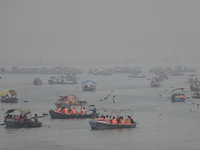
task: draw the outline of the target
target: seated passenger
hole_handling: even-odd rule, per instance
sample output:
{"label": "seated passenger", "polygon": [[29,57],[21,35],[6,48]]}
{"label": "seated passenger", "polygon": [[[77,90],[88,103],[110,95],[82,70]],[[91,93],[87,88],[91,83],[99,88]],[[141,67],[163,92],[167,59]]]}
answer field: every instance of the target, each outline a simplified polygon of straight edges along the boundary
{"label": "seated passenger", "polygon": [[75,108],[74,107],[70,113],[73,114],[78,114]]}
{"label": "seated passenger", "polygon": [[130,125],[131,124],[131,120],[129,115],[126,119],[125,124]]}
{"label": "seated passenger", "polygon": [[64,108],[64,112],[65,114],[69,114],[69,109],[68,108]]}
{"label": "seated passenger", "polygon": [[13,118],[16,120],[19,120],[20,119],[19,115],[17,115]]}
{"label": "seated passenger", "polygon": [[98,122],[98,116],[97,116],[94,118],[96,122],[97,120]]}
{"label": "seated passenger", "polygon": [[112,122],[112,124],[118,124],[116,119],[114,118],[116,117],[113,117]]}
{"label": "seated passenger", "polygon": [[102,115],[99,121],[105,121],[105,116]]}
{"label": "seated passenger", "polygon": [[106,115],[105,120],[107,123],[111,123],[110,122],[108,118],[108,115]]}
{"label": "seated passenger", "polygon": [[81,109],[81,114],[85,114],[85,107],[84,107],[82,108]]}
{"label": "seated passenger", "polygon": [[125,125],[125,123],[123,117],[121,115],[119,123],[121,125]]}
{"label": "seated passenger", "polygon": [[58,108],[57,112],[59,113],[63,113],[63,112],[62,108]]}

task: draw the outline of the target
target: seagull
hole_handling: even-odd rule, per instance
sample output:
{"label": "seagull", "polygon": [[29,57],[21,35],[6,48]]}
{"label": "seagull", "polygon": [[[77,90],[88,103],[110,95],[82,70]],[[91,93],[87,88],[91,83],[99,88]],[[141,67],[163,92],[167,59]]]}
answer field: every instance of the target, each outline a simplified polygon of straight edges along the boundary
{"label": "seagull", "polygon": [[78,85],[76,88],[77,89],[79,89]]}
{"label": "seagull", "polygon": [[100,101],[104,101],[115,91],[112,91],[109,93],[108,94],[105,98],[101,99],[100,100]]}
{"label": "seagull", "polygon": [[197,109],[199,109],[199,104],[197,104]]}
{"label": "seagull", "polygon": [[158,107],[157,106],[156,111],[159,111],[161,109]]}
{"label": "seagull", "polygon": [[91,95],[90,96],[91,100],[95,100]]}
{"label": "seagull", "polygon": [[193,105],[190,109],[190,114],[192,110],[195,105]]}
{"label": "seagull", "polygon": [[114,98],[115,100],[115,94],[112,99],[113,101],[113,103],[115,103]]}
{"label": "seagull", "polygon": [[162,115],[162,114],[163,113],[159,114],[158,118]]}

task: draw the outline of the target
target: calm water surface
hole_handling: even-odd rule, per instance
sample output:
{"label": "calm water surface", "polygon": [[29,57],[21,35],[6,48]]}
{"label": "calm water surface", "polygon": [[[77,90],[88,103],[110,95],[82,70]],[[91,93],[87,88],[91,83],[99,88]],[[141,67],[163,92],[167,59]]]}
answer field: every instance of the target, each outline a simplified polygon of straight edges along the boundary
{"label": "calm water surface", "polygon": [[[60,95],[68,95],[72,94],[77,96],[81,100],[85,100],[99,108],[118,108],[123,109],[128,108],[132,110],[134,115],[133,119],[140,123],[136,128],[130,129],[96,130],[91,130],[89,123],[89,119],[51,119],[49,115],[41,119],[44,126],[40,128],[35,128],[25,129],[27,128],[13,129],[5,128],[5,126],[0,126],[0,149],[5,150],[33,150],[37,149],[48,150],[61,149],[102,150],[106,149],[113,150],[129,149],[142,150],[184,150],[200,150],[200,110],[195,107],[190,114],[191,102],[200,103],[199,99],[193,99],[180,103],[171,103],[167,98],[173,88],[184,87],[186,92],[186,97],[190,97],[193,92],[189,91],[189,86],[186,82],[191,73],[186,73],[181,77],[170,76],[168,80],[161,82],[162,87],[158,88],[150,88],[150,80],[144,79],[136,79],[130,78],[125,74],[115,74],[111,76],[96,76],[85,73],[78,76],[80,82],[76,85],[48,85],[47,81],[51,75],[20,75],[2,74],[0,82],[0,91],[7,89],[12,89],[16,90],[20,99],[28,100],[28,103],[19,100],[17,104],[8,104],[0,103],[1,112],[0,117],[1,123],[3,123],[5,111],[12,108],[21,107],[28,107],[34,116],[35,112],[39,115],[46,113],[51,109],[55,108],[54,104]],[[76,89],[77,86],[81,87],[81,82],[89,79],[97,82],[97,90],[94,92],[86,92]],[[106,96],[112,89],[116,96],[115,105],[110,98],[104,102],[98,100]],[[44,84],[40,86],[34,86],[32,83],[35,78],[41,78]],[[147,75],[147,78],[152,78],[154,75],[144,71],[143,74]],[[200,79],[200,72],[195,73]],[[90,100],[91,96],[97,100]],[[159,111],[155,110],[159,107]]]}

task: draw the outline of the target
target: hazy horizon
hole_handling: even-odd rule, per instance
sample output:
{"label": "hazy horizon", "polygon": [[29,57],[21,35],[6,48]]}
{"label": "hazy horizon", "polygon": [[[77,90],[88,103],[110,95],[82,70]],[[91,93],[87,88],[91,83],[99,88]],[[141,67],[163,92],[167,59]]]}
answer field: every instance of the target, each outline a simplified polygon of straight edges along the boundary
{"label": "hazy horizon", "polygon": [[200,10],[200,1],[186,1],[182,0],[172,1],[128,1],[112,0],[108,1],[104,0],[98,1],[86,0],[82,1],[78,0],[72,1],[59,0],[59,1],[50,0],[38,1],[40,0],[30,1],[8,1],[0,0],[0,13],[1,22],[0,31],[0,47],[1,53],[0,60],[1,66],[50,66],[56,64],[60,66],[79,65],[106,65],[110,66],[117,65],[143,65],[148,64],[163,65],[174,65],[191,64],[198,65],[200,52],[199,50],[200,44],[200,22],[199,18]]}

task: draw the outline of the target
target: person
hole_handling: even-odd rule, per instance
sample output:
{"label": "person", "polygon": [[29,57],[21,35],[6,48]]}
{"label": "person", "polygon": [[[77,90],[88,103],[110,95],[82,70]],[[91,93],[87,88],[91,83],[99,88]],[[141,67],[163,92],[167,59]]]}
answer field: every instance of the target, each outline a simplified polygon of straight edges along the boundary
{"label": "person", "polygon": [[123,117],[121,115],[119,123],[121,125],[125,125],[125,123]]}
{"label": "person", "polygon": [[120,121],[120,119],[119,114],[118,117],[116,118],[118,125]]}
{"label": "person", "polygon": [[94,106],[93,113],[94,114],[96,114],[96,108]]}
{"label": "person", "polygon": [[24,122],[24,120],[21,114],[19,120],[20,122]]}
{"label": "person", "polygon": [[28,121],[27,115],[24,115],[23,117],[23,121],[25,122],[29,122]]}
{"label": "person", "polygon": [[105,116],[102,115],[100,119],[100,121],[105,121]]}
{"label": "person", "polygon": [[58,108],[57,112],[59,113],[63,113],[63,112],[62,108]]}
{"label": "person", "polygon": [[70,113],[73,114],[78,114],[75,108],[75,106]]}
{"label": "person", "polygon": [[35,114],[35,116],[30,119],[34,119],[35,122],[38,122],[38,118],[41,118],[45,116],[37,116],[37,114]]}
{"label": "person", "polygon": [[125,124],[130,125],[131,124],[131,120],[129,115],[126,119]]}
{"label": "person", "polygon": [[111,123],[110,122],[108,118],[108,115],[106,115],[105,120],[107,123]]}
{"label": "person", "polygon": [[12,98],[16,98],[16,97],[13,93]]}
{"label": "person", "polygon": [[114,118],[116,117],[113,117],[112,122],[112,124],[118,124],[116,119]]}
{"label": "person", "polygon": [[5,116],[5,120],[10,118],[10,114],[8,114]]}
{"label": "person", "polygon": [[98,121],[98,116],[96,114],[95,118],[95,121]]}
{"label": "person", "polygon": [[6,93],[5,98],[9,98],[8,93],[7,95]]}
{"label": "person", "polygon": [[84,107],[82,108],[81,109],[81,114],[85,114],[85,107]]}
{"label": "person", "polygon": [[135,122],[130,116],[131,124],[134,124]]}
{"label": "person", "polygon": [[66,108],[64,108],[64,112],[65,114],[69,114],[69,110],[66,106]]}
{"label": "person", "polygon": [[14,117],[15,120],[19,120],[20,118],[18,114]]}
{"label": "person", "polygon": [[111,114],[109,118],[108,118],[111,123],[113,118]]}

